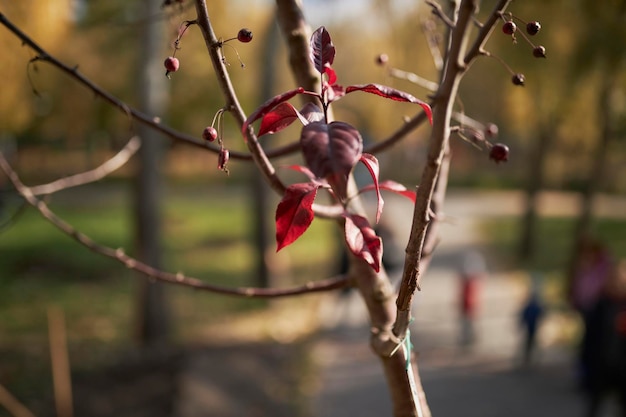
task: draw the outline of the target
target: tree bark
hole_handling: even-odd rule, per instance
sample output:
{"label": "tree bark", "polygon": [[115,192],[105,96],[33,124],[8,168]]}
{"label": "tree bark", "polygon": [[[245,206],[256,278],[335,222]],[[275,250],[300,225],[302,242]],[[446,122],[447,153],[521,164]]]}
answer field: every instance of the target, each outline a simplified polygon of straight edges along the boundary
{"label": "tree bark", "polygon": [[[160,269],[162,260],[161,233],[161,207],[163,182],[161,169],[162,163],[164,142],[161,136],[144,125],[140,125],[136,128],[143,144],[138,152],[139,158],[135,179],[134,202],[135,241],[138,258],[149,265]],[[140,39],[141,45],[138,63],[139,79],[137,92],[141,110],[147,114],[158,115],[164,112],[167,96],[167,79],[164,74],[162,49],[165,44],[163,20],[152,18],[160,13],[159,2],[154,0],[142,0],[142,16],[151,17],[142,21],[140,28]],[[166,343],[169,332],[169,316],[166,304],[163,284],[149,281],[145,276],[140,276],[137,292],[137,340],[140,345],[147,346]]]}
{"label": "tree bark", "polygon": [[534,254],[537,218],[537,198],[539,193],[543,186],[545,162],[549,147],[556,132],[556,126],[551,124],[542,126],[539,131],[539,135],[534,145],[533,150],[530,156],[529,173],[529,177],[526,186],[526,196],[525,211],[522,220],[522,227],[519,250],[519,258],[523,263],[531,260]]}

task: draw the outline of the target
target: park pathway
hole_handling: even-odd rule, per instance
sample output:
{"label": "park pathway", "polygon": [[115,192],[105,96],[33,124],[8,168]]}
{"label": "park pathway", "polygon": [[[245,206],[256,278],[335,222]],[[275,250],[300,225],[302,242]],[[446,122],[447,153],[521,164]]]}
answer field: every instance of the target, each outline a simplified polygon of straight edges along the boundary
{"label": "park pathway", "polygon": [[[481,286],[480,314],[476,321],[477,341],[471,348],[460,348],[458,342],[459,328],[457,315],[458,271],[464,255],[471,249],[481,249],[482,239],[477,227],[481,219],[488,217],[519,215],[523,206],[521,193],[458,193],[450,192],[445,205],[446,221],[441,228],[441,241],[415,302],[414,321],[411,328],[412,341],[418,354],[422,380],[434,417],[510,417],[525,416],[544,417],[561,416],[574,417],[583,415],[584,401],[575,385],[572,351],[550,341],[560,323],[558,316],[548,317],[542,328],[542,345],[531,368],[520,368],[518,358],[519,333],[517,315],[527,290],[528,278],[522,271],[500,271],[496,260],[485,253],[490,273]],[[390,416],[390,402],[381,367],[365,342],[369,338],[365,312],[357,293],[340,300],[330,300],[321,313],[324,319],[332,319],[333,325],[322,334],[313,355],[320,368],[317,393],[312,400],[312,416],[317,417],[375,417]],[[574,196],[561,194],[542,194],[540,201],[540,212],[547,215],[572,215],[576,213],[578,201]],[[385,211],[395,210],[391,216],[399,229],[406,228],[411,216],[410,206],[395,201],[386,203]],[[596,210],[603,216],[622,216],[626,211],[626,199],[615,200],[608,206],[601,197]],[[604,413],[611,416],[609,406]]]}

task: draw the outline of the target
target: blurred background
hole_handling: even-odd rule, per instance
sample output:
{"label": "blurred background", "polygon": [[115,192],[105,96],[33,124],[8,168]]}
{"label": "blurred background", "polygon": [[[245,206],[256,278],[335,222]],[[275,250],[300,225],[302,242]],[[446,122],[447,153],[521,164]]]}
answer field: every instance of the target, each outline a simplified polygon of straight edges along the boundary
{"label": "blurred background", "polygon": [[[510,147],[509,162],[496,164],[466,139],[453,136],[449,191],[441,243],[417,301],[414,343],[424,357],[426,394],[431,386],[434,415],[457,415],[447,398],[473,397],[476,416],[502,415],[503,407],[485,408],[480,395],[501,388],[516,393],[549,380],[558,392],[542,414],[540,401],[524,397],[519,404],[533,404],[533,415],[553,415],[568,403],[572,414],[583,409],[582,391],[578,390],[578,349],[584,330],[584,315],[572,305],[571,288],[586,242],[593,240],[613,262],[626,256],[626,151],[625,2],[559,1],[513,2],[509,10],[522,22],[540,21],[542,29],[536,36],[516,36],[516,42],[496,28],[486,48],[498,58],[479,58],[463,81],[457,109],[478,122],[479,130],[465,132],[470,139],[490,122],[498,126],[497,141]],[[388,411],[385,388],[372,383],[373,395],[346,382],[353,375],[380,382],[379,368],[367,350],[367,318],[349,294],[308,296],[274,301],[240,299],[153,284],[117,263],[87,250],[59,231],[23,203],[5,176],[0,174],[0,384],[39,416],[65,415],[53,386],[51,351],[55,334],[65,333],[72,372],[74,414],[88,416],[379,415],[375,405],[365,406],[368,398]],[[164,138],[136,124],[74,80],[44,62],[28,62],[36,55],[2,26],[0,36],[3,63],[0,69],[0,148],[27,185],[41,184],[96,167],[116,153],[136,133],[149,142],[126,166],[94,184],[66,190],[46,197],[52,209],[76,228],[109,247],[119,247],[153,265],[226,286],[288,286],[329,277],[340,271],[341,249],[335,224],[317,219],[299,242],[275,254],[273,216],[278,199],[261,184],[252,164],[231,160],[228,175],[217,169],[217,155]],[[191,25],[179,44],[180,70],[164,78],[163,60],[171,54],[181,23],[196,15],[190,1],[163,6],[160,1],[0,0],[0,11],[44,49],[126,103],[187,134],[198,137],[224,104],[199,30]],[[337,51],[334,67],[342,85],[376,82],[391,85],[427,101],[430,90],[390,75],[389,66],[438,81],[424,27],[444,29],[421,1],[305,0],[304,9],[310,27],[327,26]],[[222,48],[242,106],[248,114],[268,98],[295,86],[271,1],[212,0],[208,10],[217,35],[228,40],[245,26],[255,34],[252,43],[229,42]],[[419,111],[415,107],[367,95],[348,96],[334,106],[335,117],[357,126],[367,144],[382,140]],[[430,129],[426,124],[380,155],[381,176],[414,187],[419,181]],[[526,364],[520,352],[522,308],[533,290],[540,295],[543,314],[535,343],[540,358]],[[400,252],[405,247],[411,212],[408,202],[389,197],[383,217]],[[468,317],[459,307],[466,253],[479,253],[483,273]],[[246,149],[234,121],[226,113],[222,124],[224,145],[233,151]],[[269,149],[286,144],[300,137],[296,127],[262,139]],[[457,337],[465,319],[475,328],[475,337],[464,346]],[[510,71],[525,74],[525,87],[513,86]],[[547,58],[534,58],[531,43],[545,46]],[[277,160],[278,167],[300,162],[298,155]],[[292,183],[302,179],[286,170],[279,175]],[[388,67],[377,65],[376,57],[383,53],[389,56]],[[515,374],[531,362],[536,374]],[[483,1],[482,17],[495,2]],[[343,391],[330,382],[344,381]],[[345,402],[354,397],[354,409]]]}

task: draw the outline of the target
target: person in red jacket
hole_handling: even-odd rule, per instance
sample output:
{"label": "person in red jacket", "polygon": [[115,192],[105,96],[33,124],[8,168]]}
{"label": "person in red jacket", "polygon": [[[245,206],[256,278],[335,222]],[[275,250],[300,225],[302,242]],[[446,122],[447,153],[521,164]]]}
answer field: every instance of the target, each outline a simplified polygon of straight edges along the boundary
{"label": "person in red jacket", "polygon": [[465,255],[460,273],[460,292],[459,296],[460,318],[460,344],[465,347],[470,346],[475,343],[476,337],[474,322],[478,311],[479,303],[480,281],[486,276],[486,267],[484,258],[480,253],[472,251]]}

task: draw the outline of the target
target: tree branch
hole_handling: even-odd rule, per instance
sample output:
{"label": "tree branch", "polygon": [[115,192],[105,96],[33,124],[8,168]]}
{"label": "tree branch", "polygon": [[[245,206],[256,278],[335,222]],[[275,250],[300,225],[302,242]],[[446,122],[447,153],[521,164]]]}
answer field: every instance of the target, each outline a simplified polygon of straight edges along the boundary
{"label": "tree branch", "polygon": [[427,161],[422,173],[420,184],[420,192],[414,208],[413,221],[408,244],[406,250],[406,255],[401,286],[396,303],[397,307],[397,314],[393,329],[394,335],[399,338],[403,338],[407,331],[411,318],[411,306],[415,291],[419,286],[419,281],[421,277],[420,265],[427,229],[432,220],[431,211],[431,205],[442,163],[448,144],[453,106],[460,82],[465,71],[465,67],[457,63],[464,55],[469,36],[469,25],[477,7],[476,0],[462,0],[457,20],[451,34],[451,42],[445,65],[443,78],[435,99],[435,105],[433,113],[433,125],[428,152]]}
{"label": "tree branch", "polygon": [[[214,153],[218,153],[221,150],[215,145],[193,136],[185,134],[162,124],[158,117],[151,117],[135,109],[113,95],[107,92],[79,72],[77,66],[71,67],[65,64],[50,54],[16,26],[2,13],[0,13],[0,23],[6,27],[18,38],[35,52],[37,56],[32,60],[46,62],[61,70],[93,92],[96,96],[100,97],[132,118],[162,133],[171,139],[208,150]],[[267,152],[268,158],[274,158],[288,155],[293,153],[299,149],[299,143],[294,143]],[[252,161],[253,157],[247,153],[233,151],[229,153],[231,159]]]}
{"label": "tree branch", "polygon": [[118,153],[95,169],[70,176],[45,184],[29,187],[33,195],[48,195],[59,191],[65,189],[94,182],[105,177],[114,171],[126,164],[130,158],[134,155],[141,145],[141,141],[137,136],[133,136],[127,143]]}
{"label": "tree branch", "polygon": [[14,417],[35,417],[35,415],[14,396],[2,385],[0,385],[0,404]]}
{"label": "tree branch", "polygon": [[274,298],[328,291],[345,287],[350,283],[347,276],[340,276],[320,281],[312,282],[296,287],[283,289],[246,287],[232,288],[209,284],[197,278],[187,276],[182,273],[170,273],[152,267],[126,254],[122,248],[115,249],[98,243],[86,235],[78,231],[58,216],[41,200],[36,197],[29,188],[22,183],[19,177],[7,161],[0,151],[0,167],[9,178],[20,195],[32,206],[37,209],[42,216],[64,233],[92,251],[104,256],[115,260],[129,268],[157,280],[167,283],[220,294],[251,298]]}

